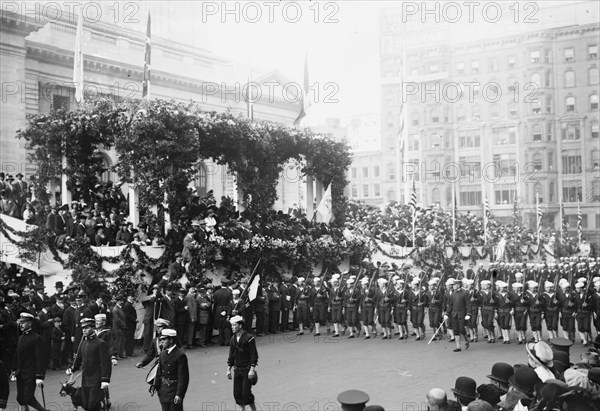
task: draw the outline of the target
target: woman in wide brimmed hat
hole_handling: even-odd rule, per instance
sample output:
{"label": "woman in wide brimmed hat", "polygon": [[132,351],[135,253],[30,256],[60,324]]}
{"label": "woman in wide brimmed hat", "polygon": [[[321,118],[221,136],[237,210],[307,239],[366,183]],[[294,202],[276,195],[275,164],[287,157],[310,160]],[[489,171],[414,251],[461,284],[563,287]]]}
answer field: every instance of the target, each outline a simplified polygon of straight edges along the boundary
{"label": "woman in wide brimmed hat", "polygon": [[553,353],[551,347],[545,342],[541,341],[536,343],[526,343],[526,350],[528,354],[528,360],[529,364],[534,370],[538,377],[543,381],[556,378],[553,372],[550,370],[553,366]]}

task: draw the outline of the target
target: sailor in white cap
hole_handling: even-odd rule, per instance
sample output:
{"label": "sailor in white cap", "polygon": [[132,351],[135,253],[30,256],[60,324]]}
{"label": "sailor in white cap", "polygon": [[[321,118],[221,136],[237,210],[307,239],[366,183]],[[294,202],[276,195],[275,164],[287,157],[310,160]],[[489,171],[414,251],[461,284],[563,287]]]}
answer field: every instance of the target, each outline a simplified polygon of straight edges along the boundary
{"label": "sailor in white cap", "polygon": [[162,409],[162,410],[183,411],[183,403],[189,384],[189,375],[188,360],[184,350],[178,347],[176,343],[178,338],[176,330],[172,329],[162,329],[160,338],[163,348],[159,357],[159,364],[155,379],[154,378],[155,387]]}
{"label": "sailor in white cap", "polygon": [[159,318],[154,321],[154,323],[156,330],[156,337],[152,340],[148,350],[144,358],[138,363],[136,365],[137,368],[141,368],[145,366],[158,357],[162,349],[162,346],[160,342],[160,337],[163,329],[167,329],[171,326],[170,321],[162,318]]}
{"label": "sailor in white cap", "polygon": [[360,290],[355,279],[351,277],[347,281],[347,286],[344,292],[343,313],[346,319],[350,334],[348,338],[354,338],[360,334],[360,328],[361,326],[359,316],[360,294]]}
{"label": "sailor in white cap", "polygon": [[231,319],[233,335],[231,339],[229,354],[227,362],[228,367],[227,374],[228,379],[233,379],[233,393],[235,401],[241,411],[245,410],[247,406],[251,410],[256,410],[255,403],[255,398],[252,392],[252,385],[256,383],[257,374],[255,370],[258,360],[258,354],[254,337],[243,330],[243,317],[237,316]]}
{"label": "sailor in white cap", "polygon": [[559,282],[559,287],[561,288],[561,292],[558,296],[559,305],[561,309],[560,323],[563,331],[563,337],[575,342],[575,317],[576,313],[575,300],[575,292],[570,289],[570,282],[563,278]]}
{"label": "sailor in white cap", "polygon": [[313,303],[313,320],[315,329],[314,336],[320,336],[320,325],[322,324],[326,326],[330,294],[328,287],[322,283],[320,277],[315,277],[314,282],[313,297],[312,295]]}
{"label": "sailor in white cap", "polygon": [[383,339],[392,339],[391,310],[393,302],[393,296],[390,292],[390,287],[388,287],[388,280],[384,278],[379,278],[378,281],[377,299],[378,317],[378,321],[382,329],[383,335]]}
{"label": "sailor in white cap", "polygon": [[542,319],[542,311],[541,296],[538,289],[539,285],[536,281],[528,281],[528,290],[526,295],[526,299],[528,307],[529,316],[530,324],[534,340],[535,343],[541,341]]}
{"label": "sailor in white cap", "polygon": [[512,289],[509,293],[513,302],[513,315],[517,337],[517,343],[522,344],[526,342],[527,322],[527,311],[528,305],[523,288],[525,286],[520,282],[516,281],[511,285]]}
{"label": "sailor in white cap", "polygon": [[592,294],[590,292],[584,281],[578,281],[576,285],[575,304],[576,302],[576,316],[577,328],[583,345],[586,346],[592,342],[591,331],[591,320],[593,308]]}
{"label": "sailor in white cap", "polygon": [[[444,296],[444,301],[446,305],[447,302],[455,291],[455,279],[451,277],[446,280],[445,286],[446,288]],[[455,340],[454,330],[453,323],[454,319],[452,317],[448,317],[445,321],[448,333],[450,337],[448,341],[454,342]]]}
{"label": "sailor in white cap", "polygon": [[425,308],[429,303],[428,294],[423,289],[421,282],[423,277],[420,279],[415,277],[411,283],[412,291],[412,301],[410,302],[411,308],[411,321],[413,326],[413,330],[417,333],[416,341],[425,340],[425,329],[424,324]]}
{"label": "sailor in white cap", "polygon": [[[44,409],[35,397],[35,393],[36,387],[42,387],[45,376],[46,364],[43,363],[43,357],[41,352],[43,344],[40,336],[36,333],[32,331],[32,323],[35,317],[30,313],[26,312],[22,312],[18,320],[18,324],[21,334],[18,338],[17,346],[14,352],[14,357],[12,367],[11,380],[16,376],[17,386],[17,403],[26,411],[29,405],[39,411]],[[8,379],[4,381],[8,387]]]}
{"label": "sailor in white cap", "polygon": [[499,280],[495,284],[498,291],[498,303],[497,307],[498,313],[498,322],[501,329],[502,333],[503,344],[510,344],[511,315],[511,311],[513,308],[513,303],[507,290],[508,284],[503,281]]}
{"label": "sailor in white cap", "polygon": [[331,336],[336,338],[340,336],[340,331],[343,318],[343,307],[345,288],[343,284],[340,284],[340,275],[335,273],[332,277],[331,282],[332,284],[329,295],[330,295],[329,308],[331,317],[331,321],[334,326],[334,334],[335,335]]}
{"label": "sailor in white cap", "polygon": [[488,343],[495,343],[494,313],[498,298],[495,291],[491,291],[491,281],[483,279],[485,280],[480,281],[480,289],[479,296],[481,303],[481,308],[482,326]]}
{"label": "sailor in white cap", "polygon": [[376,296],[376,288],[372,283],[371,285],[368,278],[364,277],[361,281],[362,288],[361,291],[361,316],[365,335],[364,339],[369,339],[371,335],[376,336],[376,328],[374,320],[374,314],[377,303]]}
{"label": "sailor in white cap", "polygon": [[471,319],[465,322],[468,333],[468,337],[470,342],[478,342],[478,332],[477,328],[479,309],[481,305],[481,299],[479,294],[474,288],[474,280],[466,278],[463,281],[463,287],[466,291],[471,305],[470,315]]}
{"label": "sailor in white cap", "polygon": [[111,355],[111,362],[113,366],[118,364],[117,357],[117,351],[112,343],[112,336],[110,328],[107,327],[106,322],[107,317],[105,313],[101,313],[94,316],[95,324],[95,333],[97,337],[105,342],[109,348],[109,351]]}
{"label": "sailor in white cap", "polygon": [[296,298],[296,313],[299,330],[298,335],[304,335],[304,328],[310,328],[310,315],[312,311],[312,288],[309,284],[305,284],[305,277],[298,277],[298,288]]}
{"label": "sailor in white cap", "polygon": [[405,284],[404,280],[400,278],[395,285],[395,291],[394,316],[394,322],[397,328],[397,332],[400,340],[407,339],[408,337],[407,316],[411,291],[405,288]]}
{"label": "sailor in white cap", "polygon": [[544,292],[542,295],[542,305],[543,315],[547,330],[549,335],[549,339],[557,338],[558,324],[558,313],[559,309],[557,296],[554,289],[554,283],[546,280],[544,283]]}

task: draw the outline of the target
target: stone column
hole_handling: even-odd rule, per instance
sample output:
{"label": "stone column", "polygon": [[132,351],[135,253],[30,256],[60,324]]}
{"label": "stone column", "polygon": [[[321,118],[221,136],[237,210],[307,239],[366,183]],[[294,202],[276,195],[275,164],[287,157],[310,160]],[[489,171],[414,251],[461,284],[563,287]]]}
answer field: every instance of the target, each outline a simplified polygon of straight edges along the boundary
{"label": "stone column", "polygon": [[128,193],[129,215],[129,221],[134,224],[134,228],[137,228],[139,224],[139,191],[132,183],[128,183]]}
{"label": "stone column", "polygon": [[313,177],[307,174],[306,179],[306,203],[307,201],[306,208],[306,215],[308,220],[311,220],[313,218],[314,210],[313,204],[314,198]]}
{"label": "stone column", "polygon": [[316,180],[315,183],[315,190],[316,202],[317,208],[320,203],[322,199],[323,195],[323,185],[321,181],[320,180]]}

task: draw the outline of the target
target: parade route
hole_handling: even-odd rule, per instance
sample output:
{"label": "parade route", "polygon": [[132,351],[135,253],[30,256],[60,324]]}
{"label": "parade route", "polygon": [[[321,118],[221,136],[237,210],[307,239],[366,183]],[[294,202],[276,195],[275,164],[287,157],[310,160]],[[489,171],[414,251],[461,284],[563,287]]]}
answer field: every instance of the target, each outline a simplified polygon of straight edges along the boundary
{"label": "parade route", "polygon": [[[423,410],[426,391],[434,387],[443,388],[451,399],[455,378],[465,375],[474,378],[478,385],[489,382],[486,378],[495,362],[506,362],[510,364],[528,363],[524,345],[487,344],[485,340],[472,344],[468,350],[457,353],[451,352],[455,345],[450,342],[416,342],[413,337],[407,341],[383,340],[379,337],[366,341],[362,339],[335,338],[325,335],[317,337],[306,334],[300,337],[294,332],[259,337],[257,345],[259,356],[258,368],[259,382],[254,388],[257,409],[274,411],[311,410],[333,411],[341,408],[336,399],[340,392],[350,389],[359,389],[368,393],[371,398],[368,404],[379,404],[387,410]],[[190,369],[190,385],[184,401],[184,410],[218,411],[235,410],[232,392],[232,383],[226,377],[227,347],[212,346],[208,348],[187,350]],[[136,369],[135,365],[142,357],[120,360],[113,372],[110,388],[113,411],[160,410],[157,397],[150,397],[145,379],[147,369]],[[46,408],[57,411],[73,409],[68,397],[59,397],[60,383],[68,379],[64,372],[48,371],[45,381]],[[11,383],[8,411],[17,411],[15,383]],[[585,349],[580,343],[571,348],[571,361],[575,362]],[[37,398],[41,401],[41,392],[37,390]]]}

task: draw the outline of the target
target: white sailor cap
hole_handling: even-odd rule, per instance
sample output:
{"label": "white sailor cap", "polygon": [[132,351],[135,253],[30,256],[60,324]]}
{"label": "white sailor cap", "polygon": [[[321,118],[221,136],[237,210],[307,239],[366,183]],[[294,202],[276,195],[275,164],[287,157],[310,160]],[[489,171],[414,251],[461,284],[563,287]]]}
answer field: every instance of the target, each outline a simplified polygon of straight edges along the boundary
{"label": "white sailor cap", "polygon": [[21,314],[20,312],[20,320],[23,321],[32,321],[34,317],[32,314],[26,312],[22,312]]}
{"label": "white sailor cap", "polygon": [[523,284],[519,282],[514,282],[512,285],[513,288],[519,288],[523,287]]}
{"label": "white sailor cap", "polygon": [[236,324],[244,321],[242,316],[238,315],[234,316],[228,321],[232,324]]}
{"label": "white sailor cap", "polygon": [[578,278],[577,282],[579,282],[586,283],[587,281],[588,280],[584,277],[579,277],[581,278]]}
{"label": "white sailor cap", "polygon": [[453,285],[454,283],[454,279],[452,278],[448,278],[445,284],[446,286]]}
{"label": "white sailor cap", "polygon": [[559,287],[563,288],[568,286],[570,285],[568,280],[561,278],[558,283]]}
{"label": "white sailor cap", "polygon": [[479,283],[483,286],[486,285],[491,285],[491,281],[487,280],[483,280]]}
{"label": "white sailor cap", "polygon": [[316,282],[320,282],[321,280],[321,278],[319,277],[314,277],[313,281]]}
{"label": "white sailor cap", "polygon": [[531,288],[535,288],[539,286],[539,284],[537,282],[533,281],[528,281],[528,287]]}
{"label": "white sailor cap", "polygon": [[521,278],[523,277],[523,273],[519,272],[518,272],[516,273],[515,274],[515,278]]}
{"label": "white sailor cap", "polygon": [[549,281],[545,281],[544,285],[546,289],[547,288],[555,286],[554,285],[553,283]]}
{"label": "white sailor cap", "polygon": [[596,283],[600,282],[600,277],[593,277],[592,282],[593,283],[595,284]]}
{"label": "white sailor cap", "polygon": [[172,329],[163,329],[161,332],[161,336],[173,338],[177,336],[177,334],[176,330]]}
{"label": "white sailor cap", "polygon": [[392,277],[393,282],[394,281],[398,281],[400,278],[399,276],[395,275]]}
{"label": "white sailor cap", "polygon": [[361,282],[361,284],[367,284],[369,283],[369,279],[365,277],[364,277],[360,280]]}
{"label": "white sailor cap", "polygon": [[240,295],[241,293],[239,289],[234,289],[232,292],[233,295]]}
{"label": "white sailor cap", "polygon": [[339,280],[340,276],[339,274],[333,274],[331,278],[331,281]]}
{"label": "white sailor cap", "polygon": [[495,282],[496,287],[503,288],[507,287],[509,285],[506,282],[499,280]]}
{"label": "white sailor cap", "polygon": [[437,283],[436,281],[432,279],[433,280],[431,280],[427,283],[431,286],[432,285],[438,284]]}
{"label": "white sailor cap", "polygon": [[577,282],[575,285],[575,288],[582,288],[586,285],[585,284],[581,282]]}
{"label": "white sailor cap", "polygon": [[157,318],[159,319],[155,320],[155,326],[160,326],[169,327],[170,325],[170,321],[162,318]]}
{"label": "white sailor cap", "polygon": [[350,279],[346,280],[346,283],[349,285],[351,285],[355,283],[355,280],[352,278],[348,278]]}
{"label": "white sailor cap", "polygon": [[383,285],[387,284],[388,281],[384,278],[379,278],[377,281],[379,285]]}
{"label": "white sailor cap", "polygon": [[468,279],[465,280],[467,281],[463,281],[463,284],[467,286],[473,285],[474,284],[474,280]]}
{"label": "white sailor cap", "polygon": [[94,317],[95,320],[98,321],[102,320],[106,320],[106,314],[99,313],[101,314],[96,314]]}
{"label": "white sailor cap", "polygon": [[305,278],[303,277],[298,277],[297,281],[300,283],[303,283],[305,280]]}

